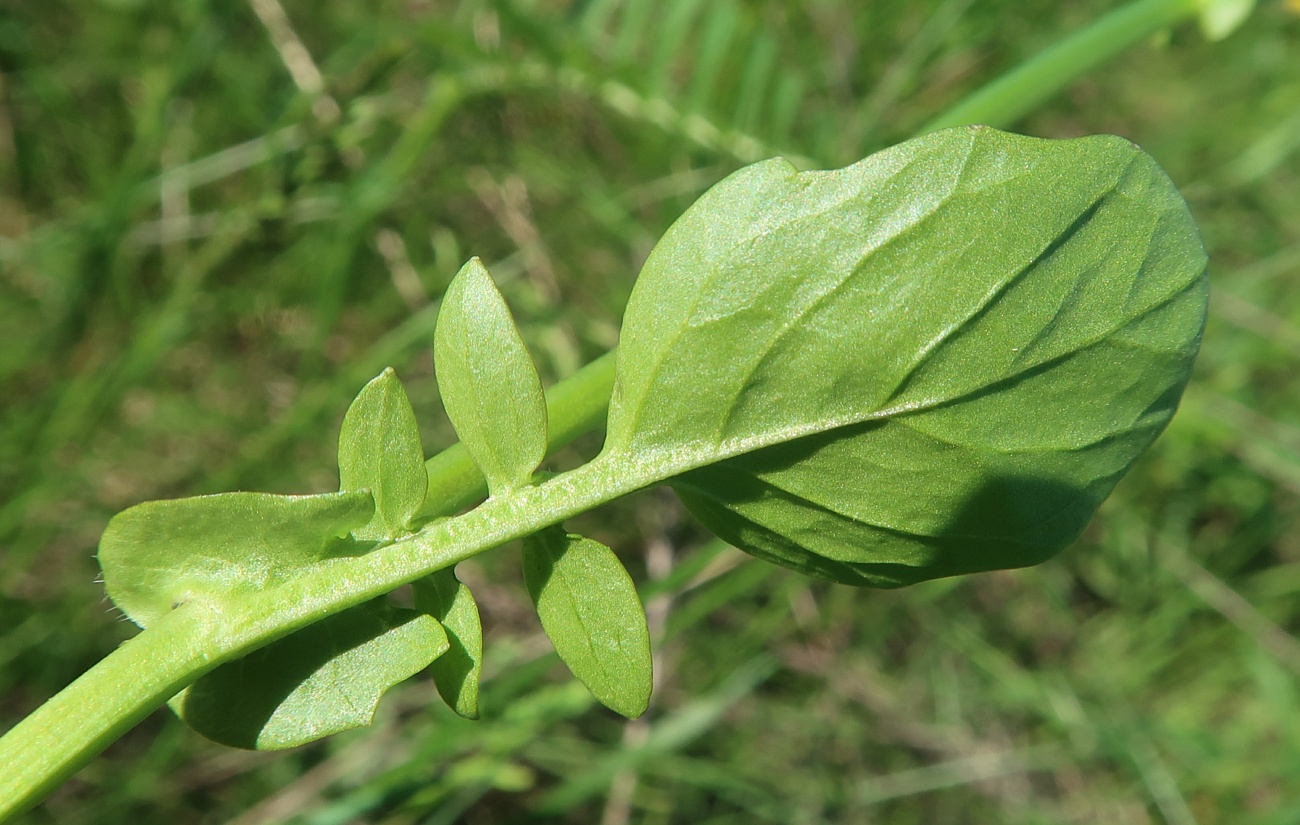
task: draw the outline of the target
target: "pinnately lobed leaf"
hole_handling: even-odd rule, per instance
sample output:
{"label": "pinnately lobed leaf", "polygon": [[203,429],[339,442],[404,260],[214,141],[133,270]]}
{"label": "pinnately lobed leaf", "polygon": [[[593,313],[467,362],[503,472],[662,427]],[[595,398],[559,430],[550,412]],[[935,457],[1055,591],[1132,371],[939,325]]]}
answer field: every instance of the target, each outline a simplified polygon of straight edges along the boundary
{"label": "pinnately lobed leaf", "polygon": [[547,411],[539,377],[502,296],[477,257],[464,265],[445,292],[435,331],[435,368],[442,400],[453,427],[485,477],[492,496],[524,486],[545,457],[547,444]]}
{"label": "pinnately lobed leaf", "polygon": [[717,534],[762,558],[843,583],[896,586],[935,577],[1038,563],[1075,539],[1103,498],[1172,416],[1198,349],[1207,303],[1206,258],[1186,205],[1158,165],[1135,145],[1113,136],[1051,142],[973,127],[942,131],[893,147],[839,171],[799,173],[781,159],[748,166],[712,188],[673,225],[648,258],[626,310],[603,460],[625,470],[669,475],[687,506]]}
{"label": "pinnately lobed leaf", "polygon": [[[145,627],[167,611],[191,602],[207,603],[215,617],[239,612],[242,597],[281,583],[333,557],[364,554],[374,542],[343,539],[348,533],[363,539],[384,538],[401,532],[423,498],[426,475],[415,418],[400,384],[390,369],[366,386],[345,416],[340,442],[340,475],[346,492],[317,496],[283,496],[243,493],[146,503],[114,517],[101,540],[100,559],[109,593],[130,617]],[[449,648],[448,637],[434,616],[391,606],[381,599],[353,607],[213,670],[172,700],[172,709],[197,732],[226,745],[266,750],[293,747],[370,721],[380,698],[392,686],[426,667]]]}

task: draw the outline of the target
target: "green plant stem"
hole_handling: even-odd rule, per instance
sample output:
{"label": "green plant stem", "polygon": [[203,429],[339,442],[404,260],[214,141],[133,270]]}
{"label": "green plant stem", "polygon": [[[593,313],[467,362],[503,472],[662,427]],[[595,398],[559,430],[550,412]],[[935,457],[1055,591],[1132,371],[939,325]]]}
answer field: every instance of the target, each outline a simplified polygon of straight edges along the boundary
{"label": "green plant stem", "polygon": [[123,732],[204,673],[337,612],[386,594],[398,587],[500,545],[531,534],[656,481],[640,467],[597,459],[569,473],[488,501],[462,516],[436,521],[414,535],[360,556],[328,559],[284,583],[249,595],[234,613],[204,603],[186,602],[115,650],[0,739],[0,823],[24,811],[83,766]]}
{"label": "green plant stem", "polygon": [[970,95],[919,130],[918,135],[955,126],[981,124],[1004,128],[1023,117],[1065,86],[1159,31],[1195,14],[1200,8],[1200,0],[1137,0],[1110,13],[1038,54]]}
{"label": "green plant stem", "polygon": [[[594,483],[574,485],[571,474],[507,500],[491,502],[460,519],[446,520],[403,541],[358,558],[339,559],[250,601],[241,617],[209,617],[187,604],[126,642],[0,738],[0,823],[37,803],[131,727],[209,670],[333,613],[391,591],[399,585],[589,508],[608,497],[611,489],[626,487],[596,470]],[[612,392],[615,356],[613,350],[552,387],[546,394],[550,422],[549,445],[553,451],[601,424]],[[459,444],[427,461],[431,492],[424,505],[427,515],[450,515],[486,495],[483,478]]]}
{"label": "green plant stem", "polygon": [[177,612],[123,644],[9,731],[0,741],[0,822],[34,805],[135,724],[213,666],[197,653],[207,647],[202,626],[192,620],[193,615]]}

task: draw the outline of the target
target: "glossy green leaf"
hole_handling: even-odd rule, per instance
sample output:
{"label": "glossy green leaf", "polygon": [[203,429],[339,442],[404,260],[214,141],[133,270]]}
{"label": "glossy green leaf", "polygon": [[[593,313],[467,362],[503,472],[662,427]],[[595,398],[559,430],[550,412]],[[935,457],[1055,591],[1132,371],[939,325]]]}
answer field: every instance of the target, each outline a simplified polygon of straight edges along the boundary
{"label": "glossy green leaf", "polygon": [[673,476],[687,506],[723,537],[767,559],[842,582],[885,585],[1042,561],[1076,537],[1100,501],[1172,416],[1197,350],[1206,312],[1206,258],[1186,205],[1156,163],[1128,141],[1108,136],[1047,142],[976,127],[942,131],[896,146],[840,171],[799,173],[779,159],[745,168],[711,189],[670,229],[649,257],[626,311],[604,460],[642,472]]}
{"label": "glossy green leaf", "polygon": [[444,569],[415,582],[413,586],[416,608],[440,621],[450,642],[450,649],[434,661],[430,669],[441,697],[457,714],[470,719],[478,719],[478,695],[482,664],[482,627],[477,606],[468,588],[459,581],[451,569]]}
{"label": "glossy green leaf", "polygon": [[304,567],[335,556],[358,555],[370,546],[341,538],[370,521],[374,502],[367,491],[304,496],[288,496],[242,492],[145,503],[127,509],[110,520],[101,539],[98,556],[109,597],[142,628],[179,605],[192,601],[226,603],[289,578]]}
{"label": "glossy green leaf", "polygon": [[206,674],[170,702],[173,709],[190,726],[208,738],[230,746],[260,750],[275,750],[299,746],[347,729],[370,724],[378,702],[386,690],[422,670],[449,648],[448,638],[437,621],[429,615],[393,606],[380,599],[343,611]]}
{"label": "glossy green leaf", "polygon": [[407,532],[408,524],[423,504],[428,483],[421,440],[416,417],[401,382],[390,368],[367,384],[355,398],[344,417],[339,438],[338,458],[341,490],[369,490],[375,499],[375,512],[371,523],[353,532],[358,538],[369,539],[395,538]]}
{"label": "glossy green leaf", "polygon": [[547,436],[546,406],[538,374],[506,305],[486,269],[476,257],[463,266],[445,293],[435,332],[435,368],[443,403],[457,434],[484,475],[492,495],[527,485],[546,454]]}
{"label": "glossy green leaf", "polygon": [[523,553],[525,582],[544,628],[560,658],[597,699],[612,710],[632,719],[646,711],[652,686],[651,652],[645,614],[633,583],[612,550],[600,543],[553,527],[524,540]]}

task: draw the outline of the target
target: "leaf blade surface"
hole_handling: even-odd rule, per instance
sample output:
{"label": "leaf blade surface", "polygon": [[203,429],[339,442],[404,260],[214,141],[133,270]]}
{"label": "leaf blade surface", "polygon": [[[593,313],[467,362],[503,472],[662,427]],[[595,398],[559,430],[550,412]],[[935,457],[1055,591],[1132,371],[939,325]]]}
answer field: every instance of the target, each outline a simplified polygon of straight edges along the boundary
{"label": "leaf blade surface", "polygon": [[110,598],[143,628],[178,605],[192,600],[222,602],[238,599],[238,594],[270,586],[289,577],[303,567],[336,556],[362,552],[362,547],[342,538],[370,521],[375,506],[369,492],[347,492],[302,496],[239,492],[171,500],[146,502],[123,511],[110,520],[100,541],[98,557]]}
{"label": "leaf blade surface", "polygon": [[612,550],[599,542],[552,527],[524,540],[524,577],[544,629],[561,659],[603,705],[631,719],[646,711],[652,686],[652,668],[649,635],[645,614],[634,584]]}
{"label": "leaf blade surface", "polygon": [[482,667],[483,633],[479,612],[470,590],[456,576],[453,570],[445,568],[413,584],[416,607],[439,621],[448,635],[450,649],[433,662],[431,670],[435,684],[444,701],[461,717],[477,720],[479,714],[478,697]]}
{"label": "leaf blade surface", "polygon": [[340,432],[338,455],[341,491],[370,490],[375,500],[375,513],[371,523],[355,532],[359,538],[394,538],[402,534],[423,503],[428,482],[418,424],[404,387],[390,367],[367,384],[353,401],[344,417]]}
{"label": "leaf blade surface", "polygon": [[460,270],[445,294],[435,331],[435,371],[446,411],[459,437],[486,478],[491,495],[525,486],[545,457],[547,441],[546,405],[538,374],[504,300],[481,262],[474,257]]}
{"label": "leaf blade surface", "polygon": [[1041,561],[1075,538],[1098,503],[1171,417],[1198,347],[1206,305],[1205,255],[1185,204],[1157,164],[1129,142],[1111,136],[1047,142],[976,127],[928,134],[838,171],[799,173],[780,160],[745,168],[707,192],[669,231],[648,259],[626,313],[604,459],[672,476],[687,505],[721,535],[767,558],[841,581],[891,586],[937,576]]}
{"label": "leaf blade surface", "polygon": [[209,739],[226,745],[254,750],[280,750],[300,746],[332,734],[371,723],[379,701],[388,689],[422,670],[448,650],[448,638],[436,619],[416,611],[394,607],[380,599],[337,613],[205,675],[170,702],[172,709],[192,728]]}

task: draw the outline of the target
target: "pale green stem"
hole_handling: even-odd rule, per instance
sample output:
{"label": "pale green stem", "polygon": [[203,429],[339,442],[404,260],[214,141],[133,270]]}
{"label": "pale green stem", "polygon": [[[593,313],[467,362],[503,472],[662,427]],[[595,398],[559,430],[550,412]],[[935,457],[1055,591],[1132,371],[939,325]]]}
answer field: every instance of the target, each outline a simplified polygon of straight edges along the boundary
{"label": "pale green stem", "polygon": [[116,739],[211,667],[200,652],[206,646],[202,626],[178,612],[169,616],[123,644],[0,738],[0,822],[33,806]]}
{"label": "pale green stem", "polygon": [[646,481],[627,468],[596,460],[575,471],[489,501],[461,517],[436,521],[415,535],[364,555],[325,560],[282,584],[241,598],[236,608],[223,612],[223,605],[185,603],[123,645],[34,712],[0,740],[0,822],[22,812],[79,769],[117,737],[180,690],[210,670],[332,614],[392,591],[397,587],[513,539],[528,535],[635,489]]}

